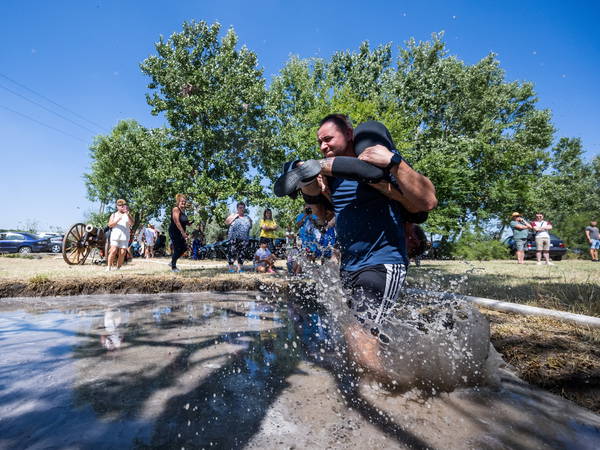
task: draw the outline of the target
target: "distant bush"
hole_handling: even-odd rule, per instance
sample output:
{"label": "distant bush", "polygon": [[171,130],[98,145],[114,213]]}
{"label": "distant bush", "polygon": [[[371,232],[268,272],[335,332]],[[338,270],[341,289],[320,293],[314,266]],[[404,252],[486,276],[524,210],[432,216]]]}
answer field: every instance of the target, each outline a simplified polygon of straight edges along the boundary
{"label": "distant bush", "polygon": [[475,260],[484,261],[502,259],[508,259],[510,255],[509,249],[503,244],[497,240],[483,234],[473,233],[464,233],[459,240],[452,244],[450,251],[451,256],[455,259]]}

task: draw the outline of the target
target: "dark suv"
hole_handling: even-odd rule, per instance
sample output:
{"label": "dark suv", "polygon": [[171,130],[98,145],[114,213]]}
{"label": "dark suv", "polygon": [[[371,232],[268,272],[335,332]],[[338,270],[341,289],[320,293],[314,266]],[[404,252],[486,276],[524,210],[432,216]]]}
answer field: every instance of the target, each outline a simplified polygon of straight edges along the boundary
{"label": "dark suv", "polygon": [[41,238],[35,234],[24,232],[9,232],[0,232],[0,253],[20,253],[25,254],[33,252],[48,252],[50,249],[50,240],[47,238]]}
{"label": "dark suv", "polygon": [[[566,253],[567,249],[561,239],[554,234],[550,234],[550,248],[549,253],[552,260],[560,261]],[[536,256],[536,251],[535,234],[530,233],[527,240],[525,248],[525,259],[534,259]],[[513,236],[504,239],[504,244],[508,246],[512,254],[514,255],[516,251],[516,246]]]}

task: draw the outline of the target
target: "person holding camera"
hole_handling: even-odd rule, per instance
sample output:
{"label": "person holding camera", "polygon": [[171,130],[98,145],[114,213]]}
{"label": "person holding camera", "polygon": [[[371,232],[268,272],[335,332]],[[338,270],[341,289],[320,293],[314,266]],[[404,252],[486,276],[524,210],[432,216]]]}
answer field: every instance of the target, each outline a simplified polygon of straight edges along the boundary
{"label": "person holding camera", "polygon": [[600,232],[597,226],[597,221],[593,220],[589,223],[591,224],[585,228],[585,234],[587,239],[590,244],[590,250],[589,250],[592,262],[598,262],[598,249],[600,249]]}
{"label": "person holding camera", "polygon": [[110,235],[110,247],[107,264],[107,271],[110,271],[115,264],[115,259],[118,257],[115,268],[120,269],[123,264],[129,246],[130,234],[130,230],[134,223],[134,220],[131,215],[126,201],[122,199],[118,199],[116,203],[117,211],[112,214],[109,219],[108,226],[111,230]]}
{"label": "person holding camera", "polygon": [[[244,202],[239,202],[236,208],[236,212],[229,215],[226,219],[225,224],[229,226],[228,237],[229,243],[228,256],[229,272],[233,273],[237,270],[238,273],[243,272],[244,255],[248,246],[248,243],[252,226],[252,220],[246,214],[246,206]],[[236,269],[234,269],[234,261],[236,264]]]}
{"label": "person holding camera", "polygon": [[317,255],[317,244],[316,229],[318,222],[317,216],[313,212],[311,207],[307,204],[306,204],[302,213],[299,214],[296,218],[296,227],[298,230],[298,236],[301,241],[301,248],[305,250],[307,257],[312,261],[314,261]]}
{"label": "person holding camera", "polygon": [[524,264],[525,249],[527,240],[528,239],[529,231],[533,229],[532,225],[525,220],[519,212],[514,212],[511,217],[510,225],[513,231],[513,237],[515,244],[516,248],[517,262],[519,264]]}

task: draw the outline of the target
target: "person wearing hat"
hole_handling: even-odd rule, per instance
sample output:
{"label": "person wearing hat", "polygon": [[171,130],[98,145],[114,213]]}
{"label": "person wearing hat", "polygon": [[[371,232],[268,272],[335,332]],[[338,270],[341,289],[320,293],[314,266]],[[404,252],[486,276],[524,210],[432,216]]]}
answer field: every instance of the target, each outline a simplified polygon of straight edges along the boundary
{"label": "person wearing hat", "polygon": [[116,265],[116,269],[120,269],[123,264],[129,245],[131,227],[134,225],[134,220],[129,210],[127,203],[123,198],[116,201],[116,210],[109,218],[108,226],[111,230],[110,235],[110,248],[107,260],[107,266],[106,270],[109,271]]}
{"label": "person wearing hat", "polygon": [[517,264],[524,264],[524,254],[525,248],[529,233],[528,231],[533,229],[532,225],[527,222],[518,212],[513,212],[511,216],[511,220],[510,225],[513,231],[513,238],[515,242],[517,259]]}
{"label": "person wearing hat", "polygon": [[347,304],[356,320],[344,332],[350,355],[367,372],[383,381],[389,381],[381,360],[381,345],[389,342],[389,337],[380,332],[379,327],[395,306],[406,276],[407,258],[404,229],[405,221],[423,223],[426,212],[437,206],[434,186],[428,178],[413,170],[399,154],[386,127],[381,123],[373,121],[362,123],[354,130],[348,116],[334,113],[321,120],[317,133],[318,144],[325,159],[286,163],[283,174],[274,184],[274,191],[277,196],[294,195],[299,188],[305,200],[322,223],[335,215],[337,238],[341,255],[341,277],[344,287],[350,293]]}

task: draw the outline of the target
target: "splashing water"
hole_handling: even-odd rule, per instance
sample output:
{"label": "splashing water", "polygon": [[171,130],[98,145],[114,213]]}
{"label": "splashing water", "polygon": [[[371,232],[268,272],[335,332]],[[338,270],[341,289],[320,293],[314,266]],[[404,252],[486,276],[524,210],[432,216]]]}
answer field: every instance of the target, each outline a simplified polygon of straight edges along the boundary
{"label": "splashing water", "polygon": [[[488,320],[474,307],[465,301],[453,298],[425,295],[402,296],[393,310],[377,328],[384,342],[380,344],[380,360],[395,390],[405,391],[415,387],[434,393],[441,391],[450,392],[460,387],[483,386],[499,386],[497,368],[503,362],[490,343],[490,330]],[[342,287],[339,275],[339,269],[334,263],[327,263],[321,266],[304,262],[303,269],[306,276],[315,282],[291,287],[292,298],[296,302],[307,302],[309,298],[313,298],[328,311],[331,324],[330,335],[337,344],[341,344],[343,331],[357,322],[352,311],[347,305],[348,294]]]}

